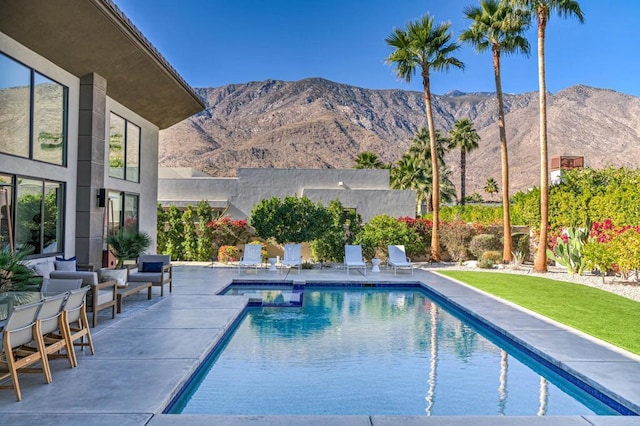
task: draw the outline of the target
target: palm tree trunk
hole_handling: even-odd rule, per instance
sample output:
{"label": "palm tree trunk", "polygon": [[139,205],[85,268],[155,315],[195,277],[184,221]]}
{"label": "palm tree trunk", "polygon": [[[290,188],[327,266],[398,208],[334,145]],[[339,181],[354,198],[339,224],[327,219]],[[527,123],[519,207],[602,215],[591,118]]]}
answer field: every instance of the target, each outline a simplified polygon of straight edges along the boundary
{"label": "palm tree trunk", "polygon": [[541,216],[540,229],[540,238],[534,266],[534,271],[539,272],[547,272],[547,258],[546,249],[547,245],[548,209],[548,197],[549,189],[547,139],[546,96],[545,67],[545,58],[544,51],[545,31],[547,19],[547,14],[539,11],[538,16],[538,59],[539,79],[540,137],[540,212]]}
{"label": "palm tree trunk", "polygon": [[432,108],[430,86],[429,71],[428,67],[424,66],[422,72],[424,92],[424,97],[426,108],[427,121],[430,137],[432,172],[432,185],[433,219],[432,230],[431,253],[431,260],[438,261],[441,259],[439,237],[439,209],[440,201],[439,176],[435,127]]}
{"label": "palm tree trunk", "polygon": [[462,146],[460,156],[461,178],[461,190],[460,205],[465,205],[466,187],[466,150]]}
{"label": "palm tree trunk", "polygon": [[500,60],[500,53],[499,48],[493,46],[493,60],[495,81],[499,115],[498,122],[500,139],[501,157],[501,166],[503,217],[503,263],[509,263],[512,259],[512,241],[510,215],[509,192],[509,174],[507,142],[504,114],[503,95],[501,83]]}

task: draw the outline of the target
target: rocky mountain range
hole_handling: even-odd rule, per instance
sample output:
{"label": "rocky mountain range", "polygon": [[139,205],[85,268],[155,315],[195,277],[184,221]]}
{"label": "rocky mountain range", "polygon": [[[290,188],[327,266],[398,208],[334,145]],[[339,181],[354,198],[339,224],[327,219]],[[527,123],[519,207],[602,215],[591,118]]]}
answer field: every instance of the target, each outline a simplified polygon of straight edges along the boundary
{"label": "rocky mountain range", "polygon": [[[313,168],[353,168],[355,156],[364,151],[373,151],[385,162],[395,162],[407,151],[410,137],[421,127],[426,126],[422,92],[395,90],[372,90],[341,84],[318,78],[311,78],[293,82],[271,80],[196,90],[206,103],[206,109],[184,121],[160,132],[159,160],[162,167],[192,167],[214,176],[234,176],[238,167]],[[637,168],[640,157],[640,98],[609,90],[577,85],[547,96],[549,156],[568,155],[584,156],[586,167],[599,168],[607,166]],[[457,119],[466,117],[472,120],[481,138],[478,149],[467,155],[467,193],[480,192],[489,176],[500,182],[500,155],[497,119],[497,102],[493,93],[463,93],[456,91],[434,97],[435,126],[446,134]],[[504,99],[512,192],[539,185],[538,93],[532,92],[523,94],[506,94]],[[451,151],[446,162],[454,172],[453,181],[459,187],[459,151]]]}

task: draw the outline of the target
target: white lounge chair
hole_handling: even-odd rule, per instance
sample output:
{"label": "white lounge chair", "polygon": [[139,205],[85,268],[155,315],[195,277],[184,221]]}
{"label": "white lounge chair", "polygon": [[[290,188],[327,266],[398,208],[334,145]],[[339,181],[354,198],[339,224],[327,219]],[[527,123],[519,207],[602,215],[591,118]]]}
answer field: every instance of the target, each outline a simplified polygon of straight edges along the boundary
{"label": "white lounge chair", "polygon": [[299,275],[301,272],[302,259],[301,252],[301,244],[285,244],[284,249],[284,253],[283,258],[281,261],[281,274],[283,271],[284,266],[290,266],[288,267],[297,266]]}
{"label": "white lounge chair", "polygon": [[366,264],[362,256],[362,250],[361,245],[345,245],[345,256],[344,261],[347,271],[348,276],[349,274],[350,268],[363,268],[363,273],[366,277]]}
{"label": "white lounge chair", "polygon": [[238,264],[238,273],[239,275],[242,267],[246,267],[255,266],[256,270],[256,275],[258,271],[258,267],[262,265],[262,244],[245,244],[244,249],[244,254],[239,263]]}
{"label": "white lounge chair", "polygon": [[413,276],[413,265],[410,260],[406,255],[404,245],[388,245],[388,264],[393,267],[394,271],[394,277],[396,276],[396,272],[398,267],[409,267]]}

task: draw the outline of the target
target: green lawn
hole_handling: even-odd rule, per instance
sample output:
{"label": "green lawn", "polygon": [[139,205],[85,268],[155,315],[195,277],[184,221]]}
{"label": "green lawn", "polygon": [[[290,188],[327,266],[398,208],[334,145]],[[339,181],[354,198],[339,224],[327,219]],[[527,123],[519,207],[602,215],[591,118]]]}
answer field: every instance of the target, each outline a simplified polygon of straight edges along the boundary
{"label": "green lawn", "polygon": [[583,285],[531,276],[514,274],[456,271],[444,271],[443,275],[456,279],[469,285],[567,325],[636,354],[640,354],[640,303],[605,291]]}

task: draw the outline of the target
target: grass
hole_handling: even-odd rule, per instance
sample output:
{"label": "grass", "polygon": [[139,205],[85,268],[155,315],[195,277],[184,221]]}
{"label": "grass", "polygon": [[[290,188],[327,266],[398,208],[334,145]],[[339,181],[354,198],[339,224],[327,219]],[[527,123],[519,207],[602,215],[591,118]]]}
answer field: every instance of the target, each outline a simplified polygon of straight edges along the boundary
{"label": "grass", "polygon": [[636,354],[640,354],[640,303],[602,290],[582,285],[538,277],[512,274],[457,271],[443,271],[443,275],[453,278],[481,290],[516,304],[602,340]]}

